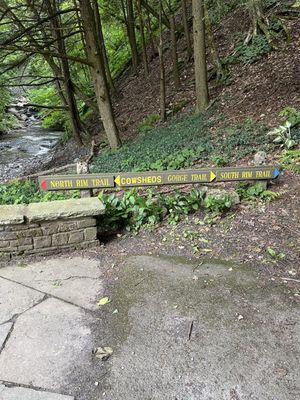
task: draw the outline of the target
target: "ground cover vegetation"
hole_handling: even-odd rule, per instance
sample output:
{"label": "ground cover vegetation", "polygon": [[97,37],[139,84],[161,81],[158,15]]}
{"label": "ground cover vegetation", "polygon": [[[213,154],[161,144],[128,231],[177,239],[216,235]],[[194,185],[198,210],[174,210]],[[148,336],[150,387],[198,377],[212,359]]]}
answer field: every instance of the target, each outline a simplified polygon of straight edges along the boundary
{"label": "ground cover vegetation", "polygon": [[[25,89],[31,106],[37,109],[45,127],[63,127],[66,132],[65,138],[74,138],[81,145],[90,146],[94,138],[89,128],[91,121],[96,121],[99,151],[93,159],[91,171],[98,172],[139,171],[178,169],[201,165],[224,166],[249,158],[259,150],[279,153],[280,165],[299,174],[300,112],[291,105],[285,105],[280,114],[281,125],[270,122],[271,128],[244,115],[243,122],[231,123],[219,110],[218,98],[213,98],[207,84],[212,81],[218,89],[230,84],[234,81],[233,67],[245,68],[287,47],[292,36],[287,23],[288,18],[298,18],[300,7],[292,1],[259,0],[228,1],[212,0],[76,0],[48,0],[42,1],[0,0],[0,133],[12,128],[17,122],[8,112],[14,90]],[[222,199],[206,196],[202,190],[194,190],[189,193],[177,192],[172,195],[126,191],[122,196],[115,194],[99,195],[106,205],[105,226],[126,227],[137,231],[143,226],[153,226],[163,219],[175,224],[188,213],[204,210],[210,215],[208,221],[232,208],[232,200],[226,196]],[[134,136],[128,140],[119,129],[116,116],[121,84],[142,75],[146,83],[149,79],[154,64],[158,72],[157,110],[140,119]],[[42,193],[34,182],[21,180],[0,186],[0,204],[15,204],[57,200],[80,196],[79,192]],[[179,92],[184,80],[184,71],[189,68],[194,70],[195,96],[188,113],[182,111],[191,103],[191,99],[181,99],[171,104],[167,88],[170,81],[174,94]],[[245,22],[246,30],[227,38],[231,46],[220,46],[216,39],[219,30],[226,18],[230,18],[238,12]],[[277,193],[263,189],[261,185],[241,185],[236,190],[243,201],[270,201],[277,198]]]}

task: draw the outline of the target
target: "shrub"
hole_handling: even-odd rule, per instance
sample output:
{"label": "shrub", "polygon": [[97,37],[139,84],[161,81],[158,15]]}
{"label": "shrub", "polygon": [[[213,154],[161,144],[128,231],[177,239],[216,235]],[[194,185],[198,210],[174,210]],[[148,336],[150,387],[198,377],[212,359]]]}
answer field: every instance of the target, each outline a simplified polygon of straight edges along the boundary
{"label": "shrub", "polygon": [[148,116],[139,124],[138,131],[140,133],[145,133],[151,130],[156,123],[160,120],[160,116],[157,114],[152,114]]}
{"label": "shrub", "polygon": [[0,205],[19,204],[27,204],[35,202],[42,202],[47,201],[62,200],[70,198],[76,198],[80,197],[79,191],[65,192],[67,191],[51,192],[47,192],[41,191],[36,183],[30,180],[22,181],[17,180],[5,185],[0,185]]}
{"label": "shrub", "polygon": [[236,191],[239,195],[241,200],[252,201],[260,200],[267,201],[272,201],[278,198],[281,194],[281,193],[268,190],[265,189],[263,185],[259,182],[253,185],[248,183],[242,182],[241,182],[236,189]]}
{"label": "shrub", "polygon": [[286,118],[285,123],[269,132],[268,135],[274,137],[273,143],[279,146],[288,150],[296,146],[299,141],[300,137],[300,131],[295,128],[300,124],[300,112],[295,109],[290,107],[286,107],[281,111],[279,115]]}
{"label": "shrub", "polygon": [[234,53],[228,56],[223,60],[224,64],[235,64],[239,63],[246,64],[251,64],[257,61],[265,55],[271,51],[271,47],[267,39],[264,35],[256,35],[252,40],[250,44],[246,44],[242,41],[239,42],[235,49]]}
{"label": "shrub", "polygon": [[300,174],[300,151],[299,149],[297,150],[288,150],[284,151],[280,160],[280,165],[286,169],[290,170],[296,173]]}
{"label": "shrub", "polygon": [[225,196],[225,199],[217,199],[212,196],[205,198],[205,192],[195,189],[188,193],[183,193],[178,191],[171,195],[158,194],[154,195],[150,189],[145,196],[139,195],[136,189],[125,192],[122,196],[118,197],[115,193],[106,196],[103,192],[98,196],[106,207],[106,212],[101,221],[101,225],[105,231],[112,231],[126,227],[127,230],[131,230],[137,232],[143,227],[151,227],[166,217],[170,224],[177,224],[183,217],[196,212],[202,208],[215,216],[220,215],[231,208],[232,204],[230,197]]}

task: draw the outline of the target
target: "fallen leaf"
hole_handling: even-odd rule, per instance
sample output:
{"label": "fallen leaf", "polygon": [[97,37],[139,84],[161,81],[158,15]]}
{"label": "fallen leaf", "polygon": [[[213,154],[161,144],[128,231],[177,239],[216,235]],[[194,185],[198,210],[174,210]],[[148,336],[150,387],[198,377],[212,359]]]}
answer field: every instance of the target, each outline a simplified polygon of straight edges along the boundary
{"label": "fallen leaf", "polygon": [[118,314],[119,313],[118,309],[115,309],[112,314]]}
{"label": "fallen leaf", "polygon": [[106,346],[104,347],[99,347],[95,349],[93,353],[94,353],[95,357],[100,359],[103,361],[107,361],[109,358],[113,353],[113,349],[110,347]]}
{"label": "fallen leaf", "polygon": [[110,303],[112,301],[108,298],[110,297],[104,297],[100,299],[98,303],[99,306],[102,306]]}
{"label": "fallen leaf", "polygon": [[280,367],[275,370],[277,371],[275,371],[278,376],[283,376],[287,375],[287,370],[283,368],[280,368]]}

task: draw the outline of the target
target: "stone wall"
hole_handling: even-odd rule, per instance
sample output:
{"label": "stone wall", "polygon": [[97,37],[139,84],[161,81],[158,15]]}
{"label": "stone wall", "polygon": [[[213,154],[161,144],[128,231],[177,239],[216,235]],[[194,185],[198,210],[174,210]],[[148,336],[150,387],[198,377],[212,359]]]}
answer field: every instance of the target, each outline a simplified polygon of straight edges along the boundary
{"label": "stone wall", "polygon": [[27,206],[0,206],[0,260],[7,261],[16,256],[37,254],[44,255],[52,254],[65,250],[70,250],[81,249],[98,245],[97,234],[97,217],[104,213],[104,205],[96,198],[89,198],[85,199],[60,201],[48,203],[41,203],[31,204]]}

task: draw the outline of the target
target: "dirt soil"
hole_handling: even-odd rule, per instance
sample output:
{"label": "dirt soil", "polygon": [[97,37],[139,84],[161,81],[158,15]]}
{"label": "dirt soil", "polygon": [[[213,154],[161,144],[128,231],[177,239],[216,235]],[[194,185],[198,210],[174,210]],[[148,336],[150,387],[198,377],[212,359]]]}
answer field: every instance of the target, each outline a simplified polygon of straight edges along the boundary
{"label": "dirt soil", "polygon": [[[256,121],[273,127],[279,120],[278,114],[284,107],[291,106],[295,108],[300,108],[300,78],[299,62],[300,50],[298,45],[300,38],[300,20],[288,21],[288,26],[291,32],[291,44],[281,44],[281,48],[270,53],[251,65],[231,65],[229,69],[232,76],[232,83],[227,86],[219,86],[213,78],[209,83],[210,96],[212,101],[217,100],[218,112],[223,113],[226,117],[225,121],[226,125],[242,122],[247,117],[251,117]],[[149,78],[145,78],[142,67],[139,70],[137,76],[131,76],[125,73],[120,85],[120,97],[113,102],[121,135],[123,140],[135,136],[137,127],[144,118],[153,113],[159,113],[159,61],[157,57],[151,61]],[[167,85],[167,101],[170,109],[184,101],[188,102],[181,112],[188,112],[194,109],[195,105],[194,70],[192,61],[186,60],[184,37],[178,42],[179,59],[184,61],[181,68],[181,88],[176,92],[172,78],[171,49],[165,51]],[[240,10],[223,22],[215,32],[215,40],[218,45],[220,56],[225,57],[233,52],[236,35],[248,29],[247,16]],[[209,60],[208,68],[212,67]]]}

